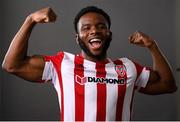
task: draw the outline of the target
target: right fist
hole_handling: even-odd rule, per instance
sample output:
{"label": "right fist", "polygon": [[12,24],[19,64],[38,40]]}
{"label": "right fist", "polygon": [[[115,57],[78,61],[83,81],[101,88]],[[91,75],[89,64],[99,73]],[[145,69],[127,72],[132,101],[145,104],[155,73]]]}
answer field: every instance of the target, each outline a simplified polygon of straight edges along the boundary
{"label": "right fist", "polygon": [[50,7],[48,7],[37,11],[33,13],[29,16],[31,18],[33,22],[38,23],[42,23],[55,22],[56,18],[56,15]]}

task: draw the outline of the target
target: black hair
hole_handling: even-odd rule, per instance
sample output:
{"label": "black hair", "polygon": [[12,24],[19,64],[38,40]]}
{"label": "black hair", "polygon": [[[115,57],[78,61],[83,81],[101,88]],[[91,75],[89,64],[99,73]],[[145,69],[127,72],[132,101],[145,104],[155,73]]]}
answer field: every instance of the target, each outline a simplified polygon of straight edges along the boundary
{"label": "black hair", "polygon": [[108,23],[109,29],[111,25],[111,21],[109,16],[106,12],[101,9],[96,7],[97,6],[88,6],[80,10],[78,14],[75,16],[74,21],[74,27],[77,34],[78,32],[77,25],[79,21],[79,20],[81,17],[82,16],[87,13],[89,12],[93,12],[101,14],[103,16],[104,16]]}

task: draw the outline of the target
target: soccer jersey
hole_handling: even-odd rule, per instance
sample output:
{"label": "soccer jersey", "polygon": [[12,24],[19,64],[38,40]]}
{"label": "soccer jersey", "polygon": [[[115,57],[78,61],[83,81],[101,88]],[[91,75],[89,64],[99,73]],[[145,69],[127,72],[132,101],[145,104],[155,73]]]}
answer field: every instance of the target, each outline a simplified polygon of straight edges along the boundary
{"label": "soccer jersey", "polygon": [[60,109],[60,120],[65,121],[120,121],[125,120],[127,121],[131,119],[131,113],[132,103],[135,87],[145,87],[149,78],[150,71],[145,67],[141,66],[127,58],[121,58],[117,60],[113,61],[109,60],[102,62],[93,62],[85,59],[79,55],[75,55],[65,52],[60,52],[54,56],[45,56],[45,65],[42,78],[44,82],[51,80],[57,92]]}

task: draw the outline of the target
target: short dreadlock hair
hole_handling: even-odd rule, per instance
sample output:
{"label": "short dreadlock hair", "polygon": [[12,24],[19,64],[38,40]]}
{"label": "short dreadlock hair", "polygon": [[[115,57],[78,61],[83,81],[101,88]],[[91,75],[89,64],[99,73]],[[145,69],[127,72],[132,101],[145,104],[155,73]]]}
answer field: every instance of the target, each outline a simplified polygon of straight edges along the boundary
{"label": "short dreadlock hair", "polygon": [[79,21],[79,20],[81,17],[82,16],[87,13],[92,12],[93,12],[103,15],[101,16],[105,16],[103,17],[107,20],[109,28],[110,28],[111,24],[111,21],[109,16],[106,12],[101,9],[96,7],[97,6],[88,6],[80,10],[78,14],[75,16],[74,21],[74,27],[77,34],[78,32],[77,25]]}

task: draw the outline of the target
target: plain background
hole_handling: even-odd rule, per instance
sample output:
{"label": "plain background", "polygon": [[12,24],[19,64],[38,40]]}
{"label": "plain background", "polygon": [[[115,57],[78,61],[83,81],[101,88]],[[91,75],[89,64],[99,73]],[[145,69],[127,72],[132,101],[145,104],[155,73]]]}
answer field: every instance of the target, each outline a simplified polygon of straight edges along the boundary
{"label": "plain background", "polygon": [[[143,65],[152,66],[152,61],[148,50],[128,43],[128,36],[136,30],[140,30],[148,34],[155,39],[171,64],[178,86],[179,84],[179,74],[176,70],[180,65],[180,57],[178,54],[180,45],[179,41],[180,23],[179,25],[180,17],[180,4],[179,0],[27,0],[6,0],[1,1],[0,8],[0,59],[1,63],[12,39],[26,18],[30,13],[42,8],[49,6],[55,11],[58,17],[57,21],[53,24],[39,24],[35,27],[29,40],[29,46],[28,55],[38,54],[47,55],[53,55],[60,51],[65,51],[75,53],[79,53],[79,48],[75,42],[75,33],[73,24],[73,20],[78,11],[82,8],[88,5],[95,5],[105,10],[111,17],[112,25],[113,39],[108,55],[114,59],[120,57],[130,57]],[[38,84],[29,82],[7,73],[1,69],[0,72],[0,120],[59,120],[59,107],[57,99],[56,92],[51,83],[45,84]],[[136,93],[134,100],[133,120],[180,120],[179,115],[180,107],[178,103],[180,95],[178,95],[179,91],[175,92],[177,93],[171,94],[153,96]]]}

